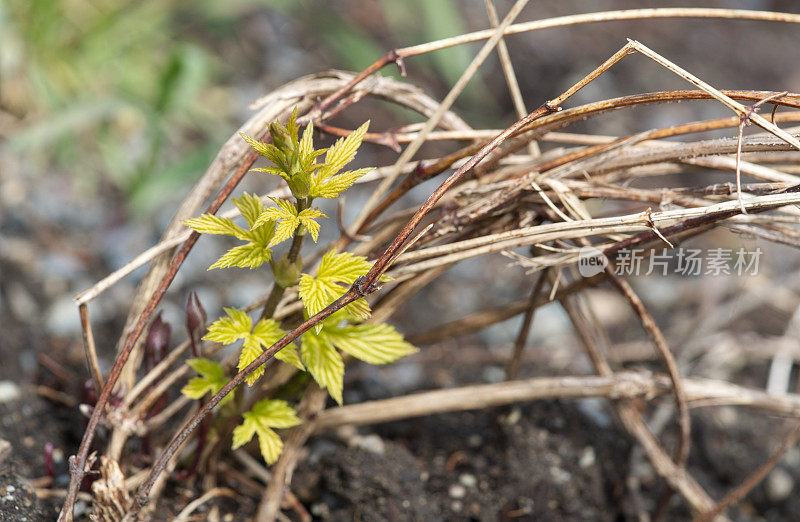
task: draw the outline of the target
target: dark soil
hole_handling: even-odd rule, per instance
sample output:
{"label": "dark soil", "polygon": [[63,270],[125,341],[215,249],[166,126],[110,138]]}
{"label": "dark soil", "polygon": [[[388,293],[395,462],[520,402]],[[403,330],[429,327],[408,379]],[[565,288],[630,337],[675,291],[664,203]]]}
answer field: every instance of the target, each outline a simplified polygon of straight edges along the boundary
{"label": "dark soil", "polygon": [[525,520],[618,520],[624,515],[621,505],[624,493],[625,462],[629,447],[626,439],[612,429],[600,428],[585,418],[572,405],[554,402],[501,411],[449,414],[433,418],[387,424],[374,430],[384,441],[368,449],[331,443],[327,438],[312,446],[311,457],[295,474],[296,492],[304,502],[309,503],[314,514],[325,520]]}

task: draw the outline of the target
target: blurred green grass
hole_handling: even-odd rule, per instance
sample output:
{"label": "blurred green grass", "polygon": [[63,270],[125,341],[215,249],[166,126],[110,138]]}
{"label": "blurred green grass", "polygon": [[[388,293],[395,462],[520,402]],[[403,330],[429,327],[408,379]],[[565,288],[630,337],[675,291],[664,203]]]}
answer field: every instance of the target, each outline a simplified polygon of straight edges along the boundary
{"label": "blurred green grass", "polygon": [[50,167],[69,172],[82,191],[94,192],[102,182],[111,184],[136,213],[148,213],[160,200],[153,197],[153,182],[165,189],[179,185],[190,172],[184,166],[208,159],[209,154],[202,142],[214,136],[216,116],[205,104],[221,68],[204,44],[181,36],[180,2],[107,0],[92,2],[52,0],[10,0],[0,6],[0,101],[4,110],[20,118],[19,129],[9,137],[7,146],[40,168]]}
{"label": "blurred green grass", "polygon": [[[362,69],[389,49],[454,35],[468,30],[456,0],[421,0],[330,3],[306,0],[194,0],[6,0],[0,3],[0,111],[13,116],[13,129],[3,131],[6,149],[24,158],[24,167],[70,175],[79,193],[91,196],[107,188],[117,192],[129,213],[144,219],[168,200],[176,200],[203,171],[219,147],[238,124],[236,112],[247,102],[234,99],[236,83],[259,82],[259,67],[245,67],[230,58],[230,49],[242,49],[240,29],[257,12],[272,20],[275,15],[283,16],[299,29],[298,41],[312,40],[325,50],[319,70],[330,68]],[[415,63],[416,72],[451,85],[470,61],[473,50],[462,46],[423,57]],[[485,85],[476,78],[462,96],[465,103],[480,101],[483,106],[491,97]],[[381,16],[375,21],[360,19],[355,10],[369,4]],[[242,51],[243,59],[254,58]]]}

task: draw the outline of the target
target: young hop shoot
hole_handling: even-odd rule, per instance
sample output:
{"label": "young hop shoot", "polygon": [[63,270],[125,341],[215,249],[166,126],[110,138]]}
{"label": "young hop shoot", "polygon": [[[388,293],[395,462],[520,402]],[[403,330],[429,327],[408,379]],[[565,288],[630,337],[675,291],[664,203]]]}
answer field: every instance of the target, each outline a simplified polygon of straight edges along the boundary
{"label": "young hop shoot", "polygon": [[[328,149],[313,149],[313,124],[309,123],[300,136],[296,108],[285,125],[277,121],[269,125],[270,143],[265,143],[244,134],[243,139],[272,165],[252,171],[280,176],[291,190],[291,199],[271,198],[266,206],[258,196],[246,193],[232,200],[246,222],[246,227],[237,225],[232,219],[206,214],[184,221],[187,226],[201,233],[229,236],[241,242],[222,255],[208,270],[233,267],[256,269],[268,264],[275,283],[267,306],[257,320],[241,309],[225,308],[225,315],[212,323],[202,339],[227,345],[239,344],[238,368],[239,372],[286,334],[285,326],[271,316],[285,289],[297,286],[305,318],[311,317],[344,294],[357,278],[367,273],[372,264],[363,257],[332,250],[324,254],[315,274],[304,273],[299,250],[306,235],[317,242],[325,215],[312,204],[316,198],[336,199],[372,168],[343,170],[354,158],[368,128],[369,121]],[[387,364],[416,351],[391,325],[367,321],[371,312],[367,301],[361,298],[346,306],[300,337],[298,346],[292,343],[276,353],[275,358],[311,376],[337,403],[342,404],[344,365],[342,352],[371,364]],[[244,421],[234,429],[232,446],[235,450],[257,436],[262,456],[268,464],[275,463],[284,445],[274,429],[290,428],[301,422],[291,404],[285,400],[267,397],[255,404],[251,410],[240,412]],[[198,374],[183,387],[182,394],[194,399],[218,392],[229,380],[224,366],[207,358],[196,358],[187,362]],[[246,378],[247,386],[255,387],[266,371],[263,364]],[[291,241],[289,251],[276,261],[271,249],[284,241]],[[237,403],[232,393],[219,404],[229,408]]]}

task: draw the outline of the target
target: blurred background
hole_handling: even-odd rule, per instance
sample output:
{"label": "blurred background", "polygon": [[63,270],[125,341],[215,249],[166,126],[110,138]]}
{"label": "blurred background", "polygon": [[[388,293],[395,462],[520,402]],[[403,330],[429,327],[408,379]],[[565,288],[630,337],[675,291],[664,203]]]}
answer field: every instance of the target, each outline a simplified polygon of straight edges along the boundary
{"label": "blurred background", "polygon": [[[292,79],[330,69],[360,70],[392,48],[417,44],[489,27],[482,0],[227,0],[6,0],[0,3],[0,361],[0,379],[14,390],[15,383],[51,381],[53,369],[42,369],[39,353],[61,354],[69,372],[86,374],[77,310],[71,297],[154,244],[176,208],[230,135],[249,117],[249,103]],[[629,37],[642,42],[719,88],[800,91],[800,63],[785,56],[795,56],[800,37],[796,26],[762,22],[706,20],[653,20],[596,24],[539,31],[506,39],[528,109],[559,93],[620,48]],[[530,288],[521,269],[494,286],[481,284],[493,271],[507,268],[508,260],[496,255],[495,259],[462,263],[437,283],[439,292],[398,322],[422,328],[435,326],[424,306],[448,310],[434,322],[453,319],[480,308],[487,299],[515,300],[526,296]],[[194,250],[164,305],[166,320],[181,325],[186,292],[197,289],[211,318],[219,314],[223,305],[241,306],[265,291],[259,275],[229,276],[223,289],[204,270],[221,252],[221,242],[216,246]],[[473,127],[504,128],[516,119],[497,56],[488,60],[452,109]],[[688,88],[684,82],[641,56],[628,58],[568,102],[568,106],[639,92]],[[728,115],[717,103],[699,103],[623,112],[572,127],[571,131],[622,135],[681,122]],[[482,44],[476,42],[407,60],[409,79],[436,99],[442,99]],[[109,366],[141,269],[90,306],[103,365]],[[517,21],[612,9],[679,6],[697,7],[698,2],[543,0],[529,3]],[[800,5],[794,0],[703,1],[702,6],[799,12]],[[378,129],[408,123],[408,114],[380,106],[373,115],[355,112],[351,125],[363,116],[372,118]],[[513,344],[517,323],[484,332],[470,341],[477,346]],[[544,309],[533,332],[542,340],[568,325]],[[387,164],[397,157],[391,150],[368,146],[360,160],[363,164]],[[495,0],[501,19],[514,2]],[[406,202],[425,196],[432,186],[423,184]],[[487,295],[465,290],[462,277],[470,278],[469,288],[489,288]],[[389,67],[380,74],[399,76]]]}

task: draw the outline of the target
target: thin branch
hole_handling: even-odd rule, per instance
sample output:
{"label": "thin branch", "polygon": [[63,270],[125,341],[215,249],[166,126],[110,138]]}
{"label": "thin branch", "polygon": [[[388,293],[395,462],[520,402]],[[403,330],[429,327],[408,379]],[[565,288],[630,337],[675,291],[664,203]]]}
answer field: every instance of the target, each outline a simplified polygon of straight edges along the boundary
{"label": "thin branch", "polygon": [[710,510],[695,518],[693,522],[707,522],[711,520],[716,516],[726,511],[730,507],[741,501],[753,488],[757,486],[778,463],[787,450],[794,446],[800,439],[800,424],[796,424],[792,430],[784,439],[780,445],[760,467],[749,476],[735,489],[729,493]]}
{"label": "thin branch", "polygon": [[[670,379],[667,375],[655,375],[645,372],[619,372],[606,376],[541,377],[490,384],[479,384],[410,394],[399,397],[371,401],[324,410],[312,422],[312,434],[318,434],[347,425],[369,425],[449,412],[471,410],[537,400],[586,398],[597,397],[613,400],[641,398],[650,400],[674,393]],[[684,382],[688,404],[692,407],[725,406],[740,406],[780,415],[800,417],[800,395],[790,394],[776,396],[757,389],[746,388],[720,380],[686,378]]]}
{"label": "thin branch", "polygon": [[79,306],[79,310],[82,328],[84,344],[84,350],[87,357],[87,361],[91,370],[96,390],[103,390],[104,383],[99,365],[95,343],[90,320],[87,305],[84,303]]}
{"label": "thin branch", "polygon": [[191,514],[201,506],[216,497],[223,496],[236,497],[240,494],[232,489],[221,487],[217,487],[208,491],[201,496],[190,503],[174,518],[174,522],[184,522],[188,521]]}
{"label": "thin branch", "polygon": [[541,294],[548,275],[549,270],[544,270],[537,278],[532,288],[528,303],[518,335],[516,339],[512,356],[508,363],[506,370],[506,379],[511,380],[515,379],[517,375],[519,366],[532,324],[538,300]]}
{"label": "thin branch", "polygon": [[[672,382],[677,410],[680,436],[675,459],[678,466],[684,467],[688,459],[691,433],[691,421],[688,408],[686,394],[677,364],[662,332],[642,301],[627,281],[618,276],[615,272],[613,267],[610,263],[606,268],[606,273],[611,282],[616,286],[629,302],[631,306],[639,317],[641,324],[648,333],[661,357]],[[657,228],[653,231],[658,234]],[[588,245],[584,240],[583,244]]]}
{"label": "thin branch", "polygon": [[[497,44],[497,50],[501,65],[518,119],[522,119],[528,112],[526,108],[514,70],[505,40],[502,37]],[[484,3],[490,23],[493,28],[497,27],[499,22],[496,9],[492,0],[484,0]],[[529,152],[532,157],[536,157],[541,154],[538,145],[534,140],[529,143]]]}
{"label": "thin branch", "polygon": [[369,214],[391,186],[399,174],[399,166],[408,162],[419,149],[424,142],[428,133],[432,131],[439,123],[441,119],[449,109],[496,45],[503,35],[503,31],[509,26],[529,0],[517,0],[513,7],[500,25],[494,29],[494,33],[484,45],[442,101],[436,111],[427,121],[414,140],[408,145],[395,163],[395,170],[386,177],[371,195],[352,225],[350,231],[351,235],[356,235]]}
{"label": "thin branch", "polygon": [[[511,25],[505,29],[504,35],[517,34],[536,30],[590,23],[625,20],[666,18],[707,18],[757,20],[794,23],[800,23],[800,15],[795,14],[764,11],[708,8],[654,8],[611,11],[573,15],[533,21]],[[396,54],[406,57],[422,54],[453,46],[486,39],[492,37],[494,33],[494,29],[475,32],[414,46],[398,49]]]}

